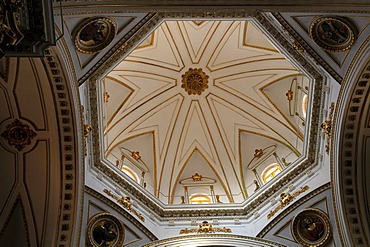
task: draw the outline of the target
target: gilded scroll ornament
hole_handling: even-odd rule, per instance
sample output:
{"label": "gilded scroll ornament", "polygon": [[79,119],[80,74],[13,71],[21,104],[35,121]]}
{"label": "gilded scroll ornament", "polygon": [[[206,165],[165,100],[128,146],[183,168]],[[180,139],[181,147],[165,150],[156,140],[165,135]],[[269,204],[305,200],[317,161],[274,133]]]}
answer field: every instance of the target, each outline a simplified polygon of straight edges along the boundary
{"label": "gilded scroll ornament", "polygon": [[92,130],[92,129],[91,125],[85,124],[84,125],[84,137],[87,138],[91,132]]}
{"label": "gilded scroll ornament", "polygon": [[291,195],[290,193],[282,193],[280,196],[280,200],[279,198],[280,205],[279,205],[267,215],[268,220],[269,219],[272,217],[279,211],[290,204],[297,196],[306,191],[310,188],[306,185]]}
{"label": "gilded scroll ornament", "polygon": [[314,246],[316,247],[323,246],[330,240],[331,236],[331,228],[329,219],[326,213],[320,210],[312,208],[309,208],[302,211],[295,216],[293,220],[291,225],[293,236],[296,241],[304,246],[309,247]]}
{"label": "gilded scroll ornament", "polygon": [[264,153],[262,149],[255,149],[254,157],[257,158],[263,157],[262,156]]}
{"label": "gilded scroll ornament", "polygon": [[97,52],[103,49],[110,44],[116,35],[117,30],[116,23],[111,18],[102,17],[96,18],[85,20],[77,26],[74,30],[74,43],[77,51],[86,54],[92,54]]}
{"label": "gilded scroll ornament", "polygon": [[22,123],[20,120],[16,119],[10,124],[6,126],[6,130],[0,135],[4,138],[7,139],[9,145],[15,146],[18,150],[19,151],[24,150],[22,149],[26,147],[25,146],[30,144],[32,139],[36,136],[36,134],[32,129],[31,130],[29,125]]}
{"label": "gilded scroll ornament", "polygon": [[327,120],[322,122],[321,125],[322,130],[327,137],[326,140],[326,144],[325,146],[326,152],[328,155],[330,150],[330,146],[332,131],[332,121],[335,104],[336,103],[332,102],[330,108],[329,116]]}
{"label": "gilded scroll ornament", "polygon": [[111,247],[122,246],[124,241],[125,235],[124,227],[121,221],[114,216],[108,213],[98,213],[92,217],[89,221],[88,226],[88,230],[87,234],[89,246],[96,247],[94,246]]}
{"label": "gilded scroll ornament", "polygon": [[189,229],[187,228],[180,230],[179,234],[199,233],[212,233],[219,232],[230,233],[232,232],[230,228],[222,227],[224,228],[216,228],[211,225],[208,221],[203,221],[199,226],[199,228],[191,228]]}
{"label": "gilded scroll ornament", "polygon": [[109,196],[117,201],[117,203],[121,205],[124,208],[135,215],[136,216],[142,221],[144,222],[145,221],[144,217],[133,208],[131,207],[132,203],[130,197],[121,197],[121,198],[112,193],[110,190],[106,189],[102,190]]}
{"label": "gilded scroll ornament", "polygon": [[182,85],[181,87],[185,89],[186,92],[190,95],[194,94],[201,95],[202,92],[207,88],[208,88],[208,80],[209,76],[204,73],[201,68],[196,69],[190,68],[189,69],[189,70],[182,75]]}
{"label": "gilded scroll ornament", "polygon": [[334,52],[343,52],[348,50],[351,48],[357,37],[357,29],[349,20],[342,17],[316,17],[312,22],[310,26],[309,33],[314,42],[322,48],[327,51]]}

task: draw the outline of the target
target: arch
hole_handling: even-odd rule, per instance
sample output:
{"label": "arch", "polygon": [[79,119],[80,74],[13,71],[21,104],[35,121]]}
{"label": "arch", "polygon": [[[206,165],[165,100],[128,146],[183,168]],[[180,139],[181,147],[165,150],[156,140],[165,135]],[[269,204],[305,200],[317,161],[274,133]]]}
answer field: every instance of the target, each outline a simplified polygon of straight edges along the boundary
{"label": "arch", "polygon": [[138,183],[139,182],[139,178],[137,174],[133,170],[126,166],[123,166],[121,169],[121,170],[136,182]]}
{"label": "arch", "polygon": [[208,195],[198,194],[192,194],[194,195],[190,196],[190,200],[189,198],[190,204],[209,204],[211,203],[211,199]]}
{"label": "arch", "polygon": [[[0,222],[6,222],[1,226],[0,245],[23,246],[77,246],[79,242],[80,223],[83,203],[84,173],[84,142],[79,99],[77,86],[73,84],[74,80],[70,78],[57,49],[46,49],[44,58],[5,58],[9,64],[5,70],[6,76],[1,78],[0,91],[5,97],[7,110],[0,112],[0,128],[0,151],[2,167],[0,202]],[[27,136],[20,145],[12,145],[11,138],[16,141]],[[20,135],[14,139],[11,128],[15,126]],[[21,215],[22,219],[17,218]]]}
{"label": "arch", "polygon": [[369,187],[368,176],[370,176],[370,170],[368,164],[370,160],[369,154],[370,150],[369,140],[370,134],[369,118],[370,114],[369,108],[370,102],[370,49],[369,51],[370,42],[369,41],[355,61],[351,62],[357,66],[352,66],[348,71],[345,79],[341,88],[339,100],[338,100],[333,123],[334,136],[331,147],[331,158],[333,193],[334,204],[339,231],[343,246],[367,246],[370,240],[370,224],[369,220],[370,216],[367,208],[369,204]]}
{"label": "arch", "polygon": [[273,163],[266,167],[261,174],[261,178],[262,180],[265,184],[273,178],[282,171],[282,170],[281,166],[277,163]]}
{"label": "arch", "polygon": [[215,246],[223,247],[227,246],[250,247],[262,246],[267,247],[284,247],[284,245],[279,244],[272,241],[266,240],[261,239],[252,237],[228,234],[200,234],[196,235],[192,235],[176,237],[160,240],[145,245],[142,247],[155,247],[176,246],[180,247],[197,246]]}

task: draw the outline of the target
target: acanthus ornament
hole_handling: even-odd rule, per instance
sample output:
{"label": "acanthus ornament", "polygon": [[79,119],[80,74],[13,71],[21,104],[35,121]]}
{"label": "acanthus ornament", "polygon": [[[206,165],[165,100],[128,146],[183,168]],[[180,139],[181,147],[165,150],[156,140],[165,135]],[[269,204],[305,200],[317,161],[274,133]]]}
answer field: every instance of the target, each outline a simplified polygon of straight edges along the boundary
{"label": "acanthus ornament", "polygon": [[295,192],[291,195],[290,193],[281,193],[279,201],[280,201],[280,205],[279,205],[267,215],[268,220],[269,219],[272,217],[279,211],[290,204],[297,196],[306,191],[309,189],[309,186],[305,185],[307,186],[301,187],[301,189]]}
{"label": "acanthus ornament", "polygon": [[335,105],[334,101],[333,103],[332,101],[330,108],[330,110],[329,115],[327,120],[321,123],[321,127],[325,135],[327,136],[326,141],[325,150],[326,148],[326,153],[329,154],[330,149],[330,145],[332,133],[332,123],[333,113]]}
{"label": "acanthus ornament", "polygon": [[104,189],[103,192],[105,192],[107,195],[116,200],[116,202],[122,206],[124,208],[135,215],[142,221],[144,222],[145,220],[143,216],[134,209],[131,207],[132,203],[130,197],[122,197],[120,198],[112,193],[110,190],[106,189]]}
{"label": "acanthus ornament", "polygon": [[179,234],[199,233],[212,233],[219,232],[230,233],[233,231],[229,228],[224,227],[222,228],[218,228],[214,227],[209,223],[207,221],[203,221],[199,226],[199,228],[193,228],[189,229],[187,228],[180,230]]}

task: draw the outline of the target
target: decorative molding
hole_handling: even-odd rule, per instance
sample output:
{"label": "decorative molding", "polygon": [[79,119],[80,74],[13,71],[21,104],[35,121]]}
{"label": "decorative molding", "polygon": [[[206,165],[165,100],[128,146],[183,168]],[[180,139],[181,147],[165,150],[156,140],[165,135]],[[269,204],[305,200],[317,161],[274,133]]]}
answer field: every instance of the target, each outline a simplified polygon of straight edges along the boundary
{"label": "decorative molding", "polygon": [[127,54],[127,52],[133,48],[135,43],[136,44],[142,40],[143,36],[137,34],[140,30],[141,32],[150,33],[156,26],[157,22],[160,18],[154,13],[150,13],[147,15],[118,42],[110,49],[106,53],[86,74],[79,79],[79,86],[86,81],[101,76],[102,70],[106,71],[113,67],[115,63]]}
{"label": "decorative molding", "polygon": [[323,246],[328,243],[332,236],[330,223],[328,215],[321,210],[312,208],[308,208],[298,213],[294,218],[291,224],[292,235],[297,242],[304,246],[309,247],[315,246],[316,247]]}
{"label": "decorative molding", "polygon": [[110,247],[117,247],[122,246],[125,238],[125,231],[123,223],[117,218],[111,214],[107,213],[99,213],[90,218],[88,224],[87,231],[87,235],[88,243],[93,247],[101,246]]}
{"label": "decorative molding", "polygon": [[11,146],[15,146],[18,150],[18,151],[22,151],[27,145],[31,144],[31,139],[35,137],[37,134],[32,130],[28,124],[26,124],[22,123],[19,119],[15,119],[12,123],[7,125],[5,131],[0,135],[4,138],[7,139],[9,145]]}
{"label": "decorative molding", "polygon": [[301,187],[301,189],[295,192],[291,195],[288,193],[281,193],[279,201],[280,201],[280,205],[275,208],[274,210],[270,211],[266,218],[270,219],[272,217],[279,211],[290,204],[297,196],[306,191],[309,189],[309,186],[305,185],[307,186]]}
{"label": "decorative molding", "polygon": [[[359,193],[362,189],[358,188],[363,185],[361,179],[362,166],[365,165],[364,160],[359,163],[359,159],[364,157],[359,156],[359,152],[363,147],[360,146],[362,136],[359,135],[359,131],[366,127],[361,125],[361,121],[365,116],[364,110],[368,104],[370,85],[370,62],[368,54],[366,51],[361,59],[364,59],[362,68],[354,67],[350,68],[340,92],[340,100],[337,104],[337,109],[333,122],[336,123],[338,118],[342,120],[340,127],[342,129],[335,129],[335,138],[332,144],[333,150],[331,160],[331,176],[334,190],[333,193],[335,211],[338,221],[337,223],[340,228],[339,232],[342,241],[346,245],[363,246],[367,246],[370,237],[368,232],[364,230],[363,224],[368,224],[368,217],[361,210],[361,204],[365,203],[363,198]],[[335,154],[338,155],[336,160]]]}
{"label": "decorative molding", "polygon": [[84,124],[84,137],[87,138],[89,137],[87,136],[89,136],[92,129],[91,125],[87,124]]}
{"label": "decorative molding", "polygon": [[293,43],[295,48],[294,49],[298,51],[299,50],[304,50],[327,71],[332,77],[340,83],[341,82],[343,78],[331,67],[310,47],[307,43],[290,25],[279,12],[274,12],[273,15],[276,19],[282,26],[287,34],[294,40]]}
{"label": "decorative molding", "polygon": [[[61,179],[62,189],[60,203],[60,219],[57,226],[57,240],[58,246],[72,246],[72,237],[76,226],[75,221],[75,216],[77,215],[77,211],[76,205],[78,204],[77,195],[78,178],[82,178],[83,182],[84,170],[84,164],[78,164],[81,168],[77,168],[77,157],[78,153],[77,142],[77,136],[74,116],[76,116],[74,106],[72,95],[68,82],[68,78],[65,76],[61,61],[59,59],[57,52],[53,49],[47,49],[45,52],[45,56],[42,60],[48,76],[55,101],[56,112],[59,129],[61,170],[62,175]],[[82,176],[77,173],[82,172]],[[81,139],[83,139],[82,132],[81,134]]]}
{"label": "decorative molding", "polygon": [[224,227],[222,228],[214,227],[207,221],[203,221],[199,226],[199,228],[195,228],[187,229],[189,228],[181,229],[179,233],[180,234],[199,233],[212,233],[219,232],[230,233],[233,231],[229,228]]}
{"label": "decorative molding", "polygon": [[85,186],[85,192],[90,195],[107,205],[114,209],[115,210],[128,220],[146,235],[149,239],[153,241],[157,240],[157,237],[150,231],[139,221],[126,210],[125,210],[115,202],[109,199],[104,195],[87,186]]}
{"label": "decorative molding", "polygon": [[330,110],[329,115],[327,120],[321,123],[321,125],[320,125],[325,135],[327,136],[326,141],[325,150],[326,148],[326,152],[328,155],[330,150],[330,146],[332,135],[332,121],[335,104],[333,101],[330,106]]}
{"label": "decorative molding", "polygon": [[331,188],[331,183],[327,183],[309,193],[298,200],[293,204],[286,209],[280,214],[276,217],[261,231],[257,234],[257,237],[262,238],[275,226],[283,219],[289,214],[299,207],[299,206],[308,201],[317,195]]}
{"label": "decorative molding", "polygon": [[139,213],[134,209],[131,206],[131,201],[130,197],[124,197],[120,198],[112,193],[110,190],[106,189],[105,189],[102,191],[112,198],[116,200],[118,204],[119,204],[124,208],[135,215],[136,216],[142,221],[144,222],[145,220],[145,218]]}
{"label": "decorative molding", "polygon": [[[189,245],[194,246],[200,246],[197,245],[205,242],[209,244],[213,239],[212,246],[220,243],[227,242],[228,244],[232,244],[236,246],[246,246],[250,247],[255,246],[259,246],[274,247],[272,246],[281,247],[285,247],[284,245],[268,240],[252,237],[239,235],[229,234],[197,234],[193,235],[190,235],[174,237],[166,239],[159,240],[145,245],[142,247],[169,246],[177,246],[182,240]],[[200,241],[196,243],[192,241]]]}

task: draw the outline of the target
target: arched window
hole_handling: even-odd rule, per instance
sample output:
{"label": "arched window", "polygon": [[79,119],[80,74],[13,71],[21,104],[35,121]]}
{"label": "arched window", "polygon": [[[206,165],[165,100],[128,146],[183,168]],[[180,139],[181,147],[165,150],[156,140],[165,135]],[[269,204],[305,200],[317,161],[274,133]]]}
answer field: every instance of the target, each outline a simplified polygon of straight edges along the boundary
{"label": "arched window", "polygon": [[195,194],[190,197],[190,204],[207,204],[211,203],[211,200],[209,196],[205,195]]}
{"label": "arched window", "polygon": [[136,182],[138,183],[139,179],[136,173],[128,167],[127,166],[123,166],[122,169],[122,171],[126,174]]}
{"label": "arched window", "polygon": [[276,163],[274,163],[270,165],[263,170],[261,177],[264,183],[267,183],[269,181],[282,171],[282,170],[281,166]]}
{"label": "arched window", "polygon": [[307,111],[308,101],[308,95],[304,95],[302,101],[302,113],[304,118],[306,118]]}

